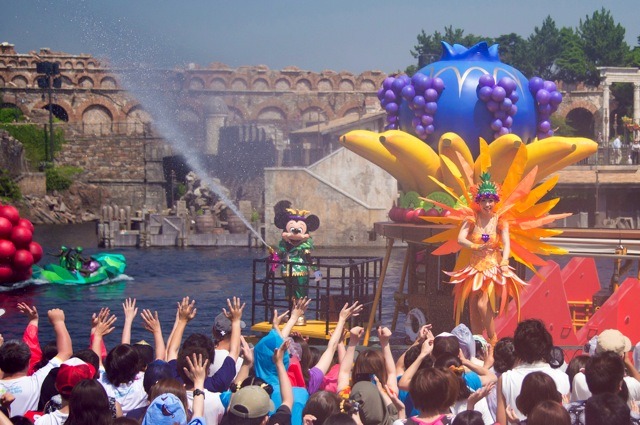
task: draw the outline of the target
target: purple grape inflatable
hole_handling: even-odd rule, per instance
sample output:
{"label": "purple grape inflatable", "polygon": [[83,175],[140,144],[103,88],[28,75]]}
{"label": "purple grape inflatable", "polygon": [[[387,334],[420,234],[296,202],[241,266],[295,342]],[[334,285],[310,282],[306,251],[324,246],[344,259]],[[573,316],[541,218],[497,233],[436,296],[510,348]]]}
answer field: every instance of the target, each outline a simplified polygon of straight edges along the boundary
{"label": "purple grape inflatable", "polygon": [[[477,157],[479,150],[479,136],[491,143],[499,134],[510,132],[517,134],[526,142],[533,139],[543,129],[538,129],[538,118],[536,114],[536,100],[530,89],[529,82],[521,72],[507,64],[500,62],[497,44],[490,47],[484,41],[468,49],[463,46],[442,42],[443,50],[441,59],[422,68],[410,79],[414,90],[404,88],[399,110],[399,129],[415,135],[436,148],[441,135],[450,131],[456,132],[465,140],[473,155]],[[544,81],[540,79],[534,85],[540,84],[540,89],[544,89]],[[426,121],[430,121],[430,125],[424,125]],[[547,84],[547,89],[553,89]],[[390,85],[393,81],[385,82]]]}

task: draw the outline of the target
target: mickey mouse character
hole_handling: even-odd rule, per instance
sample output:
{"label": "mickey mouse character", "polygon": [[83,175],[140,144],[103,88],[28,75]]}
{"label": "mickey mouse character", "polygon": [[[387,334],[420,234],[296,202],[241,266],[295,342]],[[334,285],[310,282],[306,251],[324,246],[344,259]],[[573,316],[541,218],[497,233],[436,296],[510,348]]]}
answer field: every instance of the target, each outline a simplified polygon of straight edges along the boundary
{"label": "mickey mouse character", "polygon": [[[286,293],[287,298],[301,298],[307,296],[311,258],[310,253],[313,248],[313,241],[309,233],[318,229],[321,220],[315,215],[309,215],[310,211],[287,208],[286,210],[276,214],[274,221],[276,227],[283,230],[281,239],[276,251],[279,259],[283,261],[281,268],[282,276],[287,284]],[[316,271],[316,280],[318,276]]]}

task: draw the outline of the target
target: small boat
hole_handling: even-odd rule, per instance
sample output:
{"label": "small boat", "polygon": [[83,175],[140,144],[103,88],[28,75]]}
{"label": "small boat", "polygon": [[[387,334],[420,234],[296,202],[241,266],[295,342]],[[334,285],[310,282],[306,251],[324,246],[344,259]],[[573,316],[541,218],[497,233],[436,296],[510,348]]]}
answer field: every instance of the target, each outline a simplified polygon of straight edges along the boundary
{"label": "small boat", "polygon": [[117,280],[124,275],[124,271],[126,267],[126,259],[122,254],[104,253],[99,253],[91,256],[90,261],[86,262],[84,267],[80,270],[71,270],[58,264],[49,263],[43,267],[33,266],[33,279],[42,279],[54,284],[73,285],[81,285],[94,284]]}

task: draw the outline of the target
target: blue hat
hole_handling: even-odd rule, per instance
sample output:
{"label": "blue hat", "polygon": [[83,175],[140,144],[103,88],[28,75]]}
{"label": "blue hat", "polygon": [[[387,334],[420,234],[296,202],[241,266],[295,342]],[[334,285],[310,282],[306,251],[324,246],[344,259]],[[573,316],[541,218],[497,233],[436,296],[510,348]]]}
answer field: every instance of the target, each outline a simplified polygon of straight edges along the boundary
{"label": "blue hat", "polygon": [[148,364],[146,368],[143,380],[143,386],[146,393],[150,395],[151,387],[161,379],[175,378],[175,367],[173,367],[168,363],[162,360],[155,360]]}
{"label": "blue hat", "polygon": [[142,425],[173,425],[178,424],[182,425],[187,423],[187,418],[185,408],[180,400],[174,395],[174,394],[166,393],[157,397],[151,402],[143,419]]}

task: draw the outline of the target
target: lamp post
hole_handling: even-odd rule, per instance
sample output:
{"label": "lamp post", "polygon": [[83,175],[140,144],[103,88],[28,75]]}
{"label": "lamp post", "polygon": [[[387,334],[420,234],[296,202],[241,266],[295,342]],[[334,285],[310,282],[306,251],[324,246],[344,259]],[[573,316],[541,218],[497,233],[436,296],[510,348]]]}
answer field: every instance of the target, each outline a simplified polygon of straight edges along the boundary
{"label": "lamp post", "polygon": [[49,147],[47,147],[47,143],[45,143],[45,162],[49,161],[53,162],[54,157],[53,153],[54,149],[54,132],[53,123],[52,100],[52,88],[61,88],[61,78],[56,76],[60,74],[59,69],[59,64],[46,61],[37,63],[36,68],[37,73],[41,75],[37,79],[38,88],[46,89],[48,97],[49,123]]}

